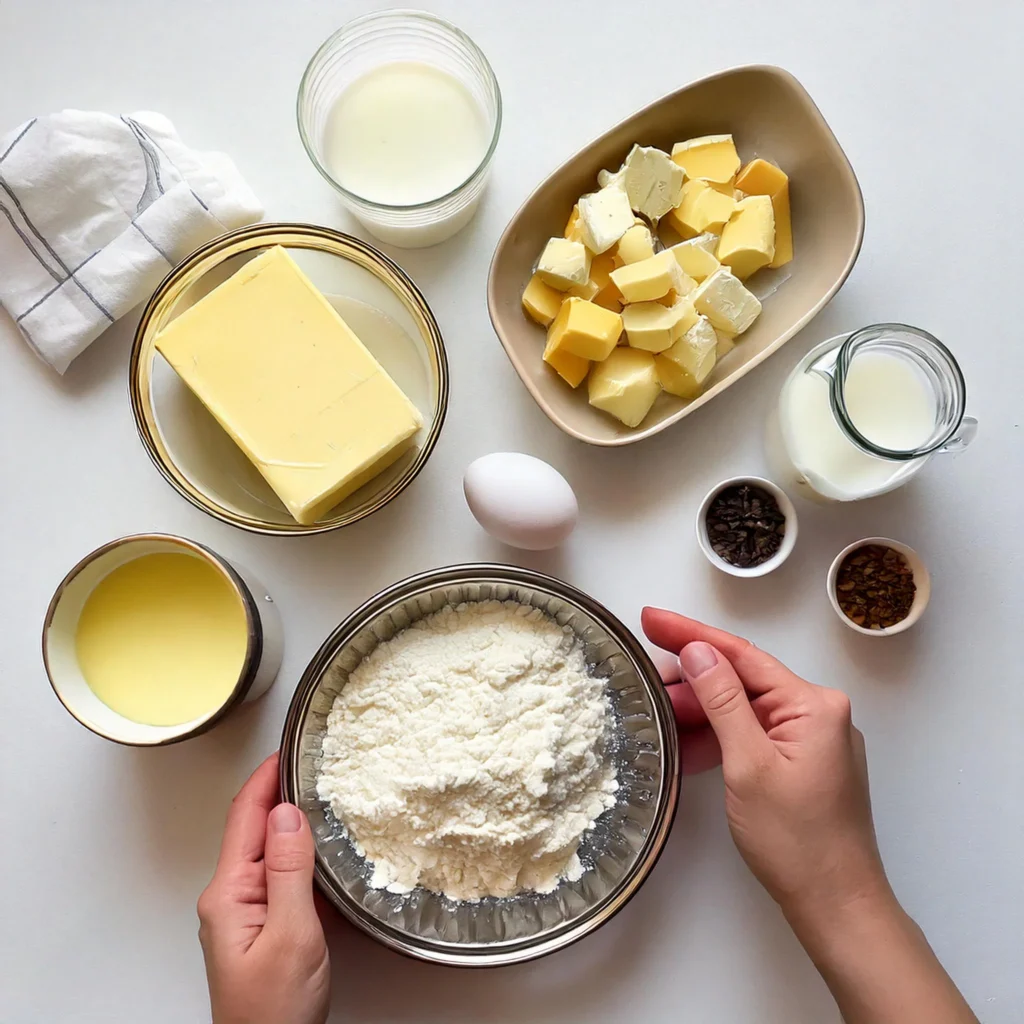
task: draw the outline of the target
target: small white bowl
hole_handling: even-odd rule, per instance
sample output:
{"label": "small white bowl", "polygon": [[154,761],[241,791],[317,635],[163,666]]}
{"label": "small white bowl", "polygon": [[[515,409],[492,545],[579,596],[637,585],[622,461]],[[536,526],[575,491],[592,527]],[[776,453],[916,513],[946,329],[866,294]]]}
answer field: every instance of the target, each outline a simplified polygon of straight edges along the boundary
{"label": "small white bowl", "polygon": [[[846,626],[857,633],[873,637],[892,636],[906,631],[920,619],[930,599],[931,581],[928,569],[916,551],[903,543],[885,537],[870,537],[855,541],[840,551],[832,563],[827,575],[826,584],[828,598],[837,615]],[[914,600],[908,615],[898,623],[888,628],[872,629],[858,625],[845,614],[839,604],[836,592],[836,582],[839,569],[846,557],[854,551],[869,544],[891,548],[904,556],[912,572],[916,588]]]}
{"label": "small white bowl", "polygon": [[[796,543],[798,531],[797,515],[794,505],[786,493],[774,483],[764,478],[753,476],[737,476],[720,482],[709,491],[699,506],[696,519],[696,533],[699,546],[710,563],[722,571],[733,576],[744,578],[761,577],[775,570],[788,558]],[[761,488],[774,497],[785,518],[786,526],[781,546],[774,556],[759,565],[745,568],[733,565],[722,558],[713,550],[707,530],[706,516],[712,502],[720,492],[730,487],[744,484]]]}

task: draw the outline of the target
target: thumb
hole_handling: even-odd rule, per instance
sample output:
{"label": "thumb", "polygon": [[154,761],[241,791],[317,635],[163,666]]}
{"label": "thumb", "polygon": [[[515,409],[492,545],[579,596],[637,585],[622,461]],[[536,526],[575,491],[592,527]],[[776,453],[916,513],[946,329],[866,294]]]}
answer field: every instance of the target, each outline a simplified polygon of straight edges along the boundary
{"label": "thumb", "polygon": [[749,760],[752,755],[769,747],[770,743],[751,705],[743,684],[732,665],[716,648],[706,642],[690,642],[680,653],[680,663],[683,674],[704,710],[721,746],[724,767]]}
{"label": "thumb", "polygon": [[313,900],[314,841],[306,816],[294,804],[282,803],[274,807],[268,818],[264,858],[267,889],[267,927],[278,934],[283,933],[297,937],[312,927],[320,928]]}

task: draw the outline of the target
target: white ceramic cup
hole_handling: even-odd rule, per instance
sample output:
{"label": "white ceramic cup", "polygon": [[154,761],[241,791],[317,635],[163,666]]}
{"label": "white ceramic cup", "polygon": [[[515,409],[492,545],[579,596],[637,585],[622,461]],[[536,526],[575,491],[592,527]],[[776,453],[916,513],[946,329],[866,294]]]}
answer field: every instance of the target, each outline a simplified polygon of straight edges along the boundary
{"label": "white ceramic cup", "polygon": [[[826,587],[829,600],[838,617],[847,627],[860,634],[873,637],[893,636],[906,631],[921,618],[929,602],[931,591],[930,574],[924,562],[914,549],[898,541],[882,537],[869,537],[854,542],[843,549],[832,562],[826,578]],[[908,615],[901,621],[888,628],[872,629],[858,625],[845,614],[840,606],[836,591],[836,581],[841,564],[849,554],[860,548],[869,545],[876,545],[891,548],[903,555],[911,569],[916,587],[915,597]]]}
{"label": "white ceramic cup", "polygon": [[[733,576],[743,578],[761,577],[775,570],[789,557],[796,543],[798,530],[796,508],[784,491],[770,480],[754,476],[737,476],[718,483],[705,496],[698,509],[695,524],[698,544],[710,563],[722,571]],[[745,568],[733,565],[722,558],[713,549],[707,527],[707,513],[715,497],[725,489],[741,485],[755,486],[769,493],[776,501],[785,518],[785,530],[780,548],[772,557],[759,565]]]}
{"label": "white ceramic cup", "polygon": [[[88,729],[111,741],[134,746],[161,746],[206,732],[239,704],[256,699],[268,690],[279,672],[283,651],[283,631],[280,614],[266,589],[253,574],[194,541],[172,535],[148,534],[119,538],[91,552],[71,570],[58,587],[48,607],[43,627],[42,644],[44,664],[54,692],[71,715]],[[248,631],[246,658],[230,696],[219,706],[189,722],[166,726],[147,725],[124,717],[100,700],[85,680],[76,657],[76,631],[86,601],[102,579],[121,566],[140,557],[160,553],[186,554],[209,563],[227,580],[244,609]]]}

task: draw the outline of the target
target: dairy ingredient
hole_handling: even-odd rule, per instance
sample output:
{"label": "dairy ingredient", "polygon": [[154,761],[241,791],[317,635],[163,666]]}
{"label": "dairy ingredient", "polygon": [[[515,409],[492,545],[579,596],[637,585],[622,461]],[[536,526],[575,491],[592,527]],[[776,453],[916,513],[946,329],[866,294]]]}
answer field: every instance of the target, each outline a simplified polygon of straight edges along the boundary
{"label": "dairy ingredient", "polygon": [[238,682],[247,652],[248,630],[242,603],[234,589],[211,563],[184,553],[152,553],[127,562],[102,579],[85,602],[76,631],[76,656],[84,679],[97,696],[114,711],[135,722],[157,726],[177,725],[192,721],[223,706]]}
{"label": "dairy ingredient", "polygon": [[406,206],[437,200],[461,186],[480,166],[489,146],[489,130],[484,111],[469,91],[457,78],[440,68],[417,61],[394,61],[374,68],[345,88],[328,114],[324,132],[324,155],[329,171],[344,188],[366,201],[392,206]]}
{"label": "dairy ingredient", "polygon": [[445,608],[415,623],[378,647],[352,672],[329,714],[317,791],[347,831],[359,853],[372,863],[371,886],[405,894],[419,885],[457,900],[510,896],[523,890],[551,892],[562,878],[577,879],[584,871],[577,852],[582,836],[614,801],[617,784],[607,748],[612,719],[603,682],[589,674],[581,651],[571,636],[539,610],[509,602],[486,601]]}
{"label": "dairy ingredient", "polygon": [[[906,469],[907,463],[876,458],[859,449],[843,432],[831,410],[828,381],[815,372],[799,372],[784,385],[779,412],[783,436],[791,460],[815,490],[830,498],[850,499],[881,490]],[[845,400],[850,419],[866,438],[881,447],[897,450],[910,450],[927,441],[935,425],[934,396],[920,373],[908,360],[885,351],[859,353],[851,362],[844,388]]]}

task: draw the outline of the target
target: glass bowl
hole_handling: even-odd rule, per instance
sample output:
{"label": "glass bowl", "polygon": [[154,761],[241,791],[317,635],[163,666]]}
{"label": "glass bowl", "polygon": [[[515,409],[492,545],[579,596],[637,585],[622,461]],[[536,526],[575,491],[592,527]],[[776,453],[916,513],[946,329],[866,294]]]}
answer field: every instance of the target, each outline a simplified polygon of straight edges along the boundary
{"label": "glass bowl", "polygon": [[[251,225],[222,235],[196,250],[167,275],[146,306],[136,332],[130,361],[129,386],[132,410],[141,439],[149,455],[166,480],[191,503],[216,519],[255,533],[290,536],[321,533],[352,524],[384,506],[408,486],[424,466],[436,444],[446,414],[449,389],[447,358],[438,324],[420,291],[393,261],[363,241],[320,226],[287,223]],[[162,328],[267,247],[283,245],[421,412],[424,422],[415,446],[391,466],[312,525],[296,523],[261,475],[155,348],[154,341]]]}
{"label": "glass bowl", "polygon": [[[499,966],[537,958],[571,944],[605,923],[637,892],[659,857],[674,819],[679,789],[679,749],[672,707],[654,665],[636,638],[602,605],[564,582],[520,567],[477,564],[436,569],[393,585],[356,610],[328,637],[303,674],[290,706],[281,743],[281,790],[283,799],[296,803],[309,817],[316,843],[316,879],[323,892],[346,918],[386,946],[422,960],[458,966]],[[540,609],[576,634],[592,672],[605,679],[615,718],[615,734],[611,749],[618,768],[618,800],[585,836],[578,852],[586,870],[578,882],[563,881],[553,892],[459,903],[419,887],[406,896],[368,887],[369,869],[315,790],[328,714],[353,669],[381,642],[389,639],[414,621],[448,605],[492,599],[511,600]]]}
{"label": "glass bowl", "polygon": [[[482,197],[500,133],[502,114],[501,94],[495,75],[483,52],[466,34],[440,17],[421,11],[398,9],[371,13],[352,20],[324,42],[310,61],[300,84],[296,109],[300,139],[313,165],[332,186],[355,217],[376,237],[395,246],[413,248],[434,245],[452,236],[470,221]],[[446,194],[410,205],[392,205],[362,197],[344,186],[330,170],[325,154],[328,119],[332,109],[342,92],[359,78],[381,65],[407,61],[425,63],[450,74],[470,93],[486,119],[490,139],[478,165],[467,178]]]}

